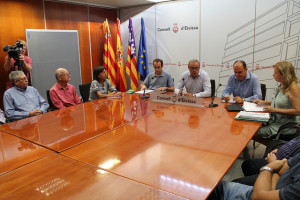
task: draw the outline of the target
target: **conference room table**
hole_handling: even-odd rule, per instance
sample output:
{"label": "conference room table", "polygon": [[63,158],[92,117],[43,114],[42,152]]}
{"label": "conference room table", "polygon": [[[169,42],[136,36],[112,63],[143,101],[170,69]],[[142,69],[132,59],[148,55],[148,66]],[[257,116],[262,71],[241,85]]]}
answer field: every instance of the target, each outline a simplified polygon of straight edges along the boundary
{"label": "conference room table", "polygon": [[[193,199],[206,199],[210,193],[226,173],[259,128],[262,123],[234,120],[236,113],[226,111],[225,104],[218,97],[214,100],[220,106],[212,108],[207,108],[212,98],[203,98],[204,107],[195,107],[182,105],[153,102],[148,99],[142,100],[141,95],[133,94],[123,94],[122,98],[110,99],[102,99],[55,111],[37,117],[29,118],[1,126],[0,131],[28,141],[43,148],[51,150],[57,153],[29,164],[17,170],[21,176],[27,174],[25,178],[35,177],[39,179],[48,178],[42,172],[30,170],[42,165],[42,161],[50,162],[51,173],[55,174],[56,167],[60,174],[68,174],[90,183],[95,178],[92,172],[82,177],[82,171],[95,169],[100,174],[110,174],[106,181],[110,182],[116,179],[125,179],[128,185],[140,184],[146,188],[133,192],[140,195],[146,190],[156,191],[157,197],[151,196],[144,199],[170,199],[182,198]],[[95,194],[94,187],[106,187],[103,180],[103,184],[87,185],[84,190]],[[102,195],[108,195],[106,199],[114,199],[114,190],[107,185],[107,191],[112,192],[111,197],[107,192]],[[29,124],[27,128],[13,128],[21,122]],[[69,193],[61,190],[58,197],[68,197]],[[60,168],[56,162],[62,163],[67,162],[66,167]],[[120,189],[120,193],[124,193],[125,197],[120,199],[132,199],[126,197],[126,190]],[[4,175],[8,177],[14,175],[10,171]],[[73,187],[80,186],[80,182],[75,181]],[[74,164],[67,164],[71,162],[78,163],[79,167]],[[96,197],[102,197],[100,190]],[[6,179],[0,176],[0,182]],[[39,135],[34,138],[32,134]],[[13,181],[8,185],[13,186]],[[87,199],[91,196],[87,193]],[[117,184],[116,188],[122,187]],[[56,160],[51,157],[58,157]],[[50,160],[54,160],[52,164]]]}

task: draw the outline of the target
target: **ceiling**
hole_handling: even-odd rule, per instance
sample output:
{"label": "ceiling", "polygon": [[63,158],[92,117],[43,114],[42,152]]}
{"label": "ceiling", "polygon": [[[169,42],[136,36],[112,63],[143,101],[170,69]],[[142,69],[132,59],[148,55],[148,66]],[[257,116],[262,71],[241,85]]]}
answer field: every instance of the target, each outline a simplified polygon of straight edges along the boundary
{"label": "ceiling", "polygon": [[[56,0],[59,1],[68,2],[84,4],[97,6],[111,8],[118,8],[135,6],[142,5],[147,5],[154,4],[154,3],[147,0]],[[168,0],[171,1],[173,0]]]}

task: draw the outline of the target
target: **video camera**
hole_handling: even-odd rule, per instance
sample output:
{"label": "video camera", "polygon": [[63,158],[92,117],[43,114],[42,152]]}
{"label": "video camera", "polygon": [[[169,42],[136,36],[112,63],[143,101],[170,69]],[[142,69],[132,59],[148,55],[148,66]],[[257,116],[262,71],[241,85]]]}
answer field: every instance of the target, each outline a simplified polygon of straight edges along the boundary
{"label": "video camera", "polygon": [[16,44],[11,46],[9,45],[4,46],[3,51],[8,52],[8,56],[11,58],[12,58],[16,61],[14,65],[20,66],[23,64],[21,63],[20,62],[19,57],[21,53],[23,48],[23,44],[20,43],[20,41],[18,41],[15,43]]}

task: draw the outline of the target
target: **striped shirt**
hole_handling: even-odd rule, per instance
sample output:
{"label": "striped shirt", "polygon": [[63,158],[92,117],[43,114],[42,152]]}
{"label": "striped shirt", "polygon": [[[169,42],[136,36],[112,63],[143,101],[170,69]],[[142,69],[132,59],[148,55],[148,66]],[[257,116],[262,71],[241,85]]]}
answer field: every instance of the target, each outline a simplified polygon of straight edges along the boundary
{"label": "striped shirt", "polygon": [[281,146],[278,150],[276,154],[276,156],[278,160],[282,160],[284,158],[289,158],[293,156],[297,153],[300,152],[300,136],[297,137]]}

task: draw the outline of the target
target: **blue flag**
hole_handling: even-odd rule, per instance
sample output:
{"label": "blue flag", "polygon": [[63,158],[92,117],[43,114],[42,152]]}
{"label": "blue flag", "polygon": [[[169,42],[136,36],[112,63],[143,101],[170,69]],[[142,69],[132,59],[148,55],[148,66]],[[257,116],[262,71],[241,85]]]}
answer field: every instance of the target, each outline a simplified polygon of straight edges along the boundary
{"label": "blue flag", "polygon": [[144,21],[142,17],[141,19],[141,31],[139,47],[138,56],[138,70],[140,74],[140,80],[144,80],[147,76],[149,74],[148,65],[147,51],[146,42],[145,32]]}

